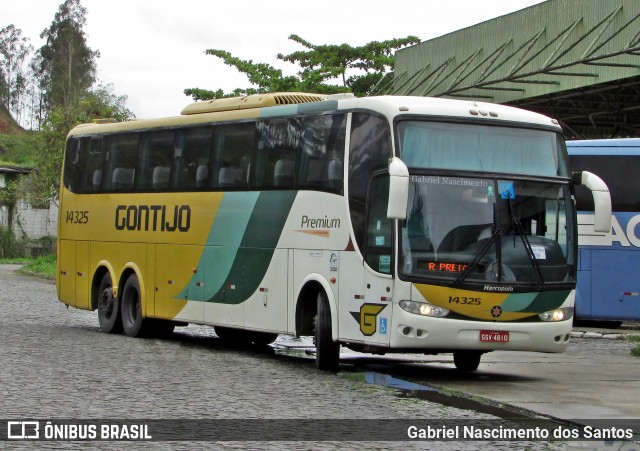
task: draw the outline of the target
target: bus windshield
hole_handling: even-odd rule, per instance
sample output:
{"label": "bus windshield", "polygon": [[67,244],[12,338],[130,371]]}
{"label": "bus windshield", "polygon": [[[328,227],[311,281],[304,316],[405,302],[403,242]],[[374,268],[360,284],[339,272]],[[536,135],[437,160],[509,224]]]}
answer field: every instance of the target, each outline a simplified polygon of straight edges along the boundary
{"label": "bus windshield", "polygon": [[549,131],[455,123],[406,120],[398,123],[398,134],[401,156],[407,167],[422,168],[464,170],[554,177],[559,176],[568,177],[568,167],[561,138],[557,133]]}
{"label": "bus windshield", "polygon": [[[430,283],[462,286],[477,283],[527,287],[549,285],[563,285],[575,281],[575,236],[574,211],[568,181],[556,176],[566,174],[566,160],[553,133],[519,130],[519,140],[509,129],[493,127],[407,122],[401,128],[402,155],[410,169],[410,185],[407,218],[402,224],[400,272],[405,278],[428,279]],[[456,129],[462,132],[459,138],[449,137],[441,142],[430,134],[429,129],[453,134]],[[548,181],[526,180],[519,174],[557,177]],[[424,139],[419,147],[417,137],[421,132]],[[509,175],[495,175],[494,172],[509,172]],[[480,172],[490,173],[485,176],[476,174]]]}

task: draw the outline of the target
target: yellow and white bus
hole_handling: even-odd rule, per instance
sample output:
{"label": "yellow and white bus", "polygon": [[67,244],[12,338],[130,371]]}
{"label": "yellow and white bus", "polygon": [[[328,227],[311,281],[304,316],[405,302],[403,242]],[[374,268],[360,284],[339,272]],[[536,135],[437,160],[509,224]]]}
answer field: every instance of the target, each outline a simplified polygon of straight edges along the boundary
{"label": "yellow and white bus", "polygon": [[97,312],[101,331],[136,337],[171,333],[176,324],[195,323],[213,325],[220,338],[267,344],[281,334],[315,336],[317,367],[336,371],[340,345],[363,352],[453,353],[455,365],[462,370],[476,370],[482,354],[491,350],[564,351],[571,331],[576,279],[577,239],[573,184],[583,182],[595,191],[596,228],[609,230],[610,202],[606,186],[590,173],[572,175],[568,169],[566,148],[557,122],[541,115],[505,106],[420,97],[382,97],[360,98],[297,93],[278,93],[200,102],[186,107],[180,116],[162,119],[78,125],[68,135],[60,196],[57,291],[61,303]]}

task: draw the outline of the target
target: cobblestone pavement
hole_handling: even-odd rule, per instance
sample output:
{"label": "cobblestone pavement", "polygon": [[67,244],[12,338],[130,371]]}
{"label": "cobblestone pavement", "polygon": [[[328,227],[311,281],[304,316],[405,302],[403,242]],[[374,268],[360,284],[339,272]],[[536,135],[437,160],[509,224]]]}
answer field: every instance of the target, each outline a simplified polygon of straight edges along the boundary
{"label": "cobblestone pavement", "polygon": [[[496,419],[492,415],[401,396],[392,388],[369,385],[345,372],[330,374],[317,371],[312,360],[296,359],[263,350],[233,348],[220,343],[210,327],[196,326],[181,328],[169,339],[134,339],[121,335],[110,335],[99,332],[96,312],[68,309],[57,300],[53,282],[17,274],[13,265],[0,265],[0,388],[0,418],[9,419],[293,419],[414,419],[447,419],[469,421],[483,418]],[[278,449],[389,449],[480,449],[565,449],[563,443],[517,442],[453,442],[429,443],[279,442],[251,443],[238,441],[219,443],[188,442],[136,443],[135,448],[159,449],[189,448]],[[79,448],[88,444],[74,442],[38,442],[34,448]],[[125,443],[93,442],[90,447],[123,449]],[[11,449],[21,446],[27,448],[34,444],[11,442]],[[0,442],[0,449],[8,442]]]}

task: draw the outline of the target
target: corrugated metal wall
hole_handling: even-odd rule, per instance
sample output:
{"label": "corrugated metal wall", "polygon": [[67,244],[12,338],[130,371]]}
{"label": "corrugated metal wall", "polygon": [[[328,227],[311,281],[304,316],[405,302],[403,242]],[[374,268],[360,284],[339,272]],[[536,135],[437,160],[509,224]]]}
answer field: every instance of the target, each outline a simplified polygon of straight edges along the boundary
{"label": "corrugated metal wall", "polygon": [[481,99],[499,103],[505,103],[628,78],[640,76],[640,0],[549,0],[543,3],[401,50],[397,54],[393,84],[384,90],[388,93],[410,95]]}

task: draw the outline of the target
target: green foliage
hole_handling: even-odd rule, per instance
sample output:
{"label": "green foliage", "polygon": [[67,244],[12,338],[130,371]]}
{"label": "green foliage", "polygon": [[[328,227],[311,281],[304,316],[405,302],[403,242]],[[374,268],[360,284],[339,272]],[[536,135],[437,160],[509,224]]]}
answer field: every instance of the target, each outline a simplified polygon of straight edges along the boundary
{"label": "green foliage", "polygon": [[112,86],[102,86],[95,90],[85,93],[75,107],[59,107],[52,109],[43,124],[38,143],[38,152],[34,169],[28,177],[24,178],[21,187],[21,194],[25,197],[34,205],[42,205],[50,199],[58,198],[59,183],[63,159],[66,137],[69,131],[78,124],[90,122],[99,118],[113,118],[123,121],[133,117],[133,113],[126,108],[126,96],[113,95]]}
{"label": "green foliage", "polygon": [[80,0],[66,0],[59,8],[51,25],[41,33],[40,37],[46,40],[46,44],[39,49],[40,57],[38,71],[45,96],[45,100],[51,110],[61,107],[66,108],[72,108],[76,106],[96,80],[96,60],[99,56],[99,52],[91,50],[86,43],[86,35],[82,29],[86,22],[86,9],[81,6]]}
{"label": "green foliage", "polygon": [[[311,92],[325,94],[352,92],[357,96],[366,96],[377,83],[393,68],[395,51],[407,45],[418,43],[419,39],[415,36],[378,42],[374,41],[359,47],[352,47],[347,44],[331,45],[315,45],[296,35],[290,35],[290,39],[306,47],[308,50],[295,52],[288,55],[278,54],[277,58],[300,66],[302,70],[295,76],[284,76],[281,70],[265,63],[255,63],[251,60],[242,60],[223,50],[209,49],[204,53],[223,59],[224,63],[235,68],[246,75],[253,87],[236,89],[230,93],[225,93],[220,89],[214,91],[197,88],[184,89],[185,94],[191,96],[195,100],[203,100],[270,92]],[[342,85],[327,83],[337,78],[342,80]],[[349,70],[359,71],[359,75],[346,76]]]}
{"label": "green foliage", "polygon": [[[294,52],[288,55],[277,54],[279,59],[298,64],[304,69],[301,73],[302,79],[316,78],[325,80],[341,76],[344,86],[352,87],[353,83],[363,75],[346,78],[346,70],[351,69],[358,69],[365,71],[366,75],[377,74],[376,82],[387,72],[392,69],[395,61],[394,52],[402,47],[420,42],[416,36],[409,36],[405,38],[388,40],[380,42],[374,41],[358,47],[352,47],[347,44],[331,45],[319,45],[313,44],[294,34],[288,38],[304,46],[310,50]],[[355,94],[366,95],[368,91],[359,93]],[[369,84],[364,88],[373,86]]]}
{"label": "green foliage", "polygon": [[12,24],[11,24],[0,30],[0,102],[6,105],[7,109],[14,114],[19,114],[23,100],[27,87],[27,75],[24,69],[24,62],[33,49],[27,38],[22,36],[22,31],[18,29]]}
{"label": "green foliage", "polygon": [[37,152],[36,147],[38,136],[38,132],[30,132],[26,134],[14,135],[4,135],[0,134],[0,166],[25,167],[31,167],[34,165]]}
{"label": "green foliage", "polygon": [[12,258],[25,257],[27,253],[27,250],[25,241],[16,239],[15,234],[10,230],[0,225],[0,258]]}
{"label": "green foliage", "polygon": [[21,271],[32,275],[36,275],[50,279],[55,279],[56,273],[56,254],[49,254],[28,260],[23,267]]}
{"label": "green foliage", "polygon": [[[636,343],[640,342],[640,334],[629,334],[624,337],[625,340],[629,342]],[[640,345],[638,345],[631,349],[630,353],[634,356],[640,357]]]}

